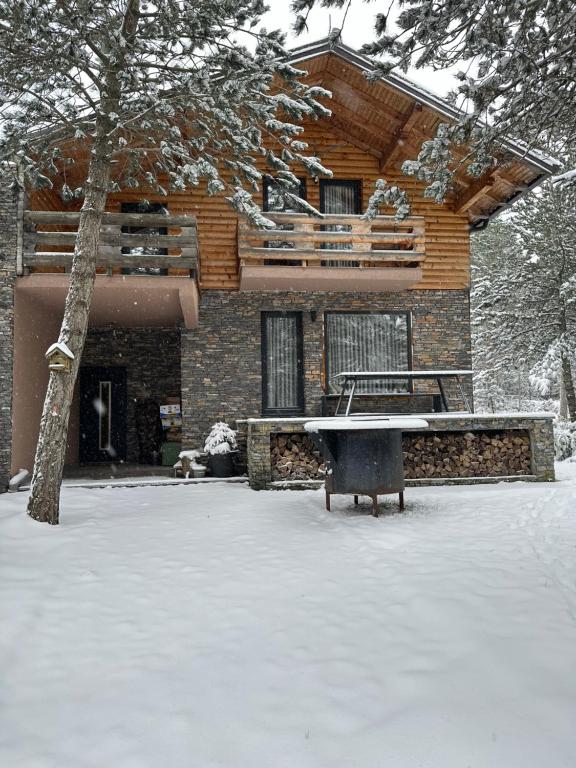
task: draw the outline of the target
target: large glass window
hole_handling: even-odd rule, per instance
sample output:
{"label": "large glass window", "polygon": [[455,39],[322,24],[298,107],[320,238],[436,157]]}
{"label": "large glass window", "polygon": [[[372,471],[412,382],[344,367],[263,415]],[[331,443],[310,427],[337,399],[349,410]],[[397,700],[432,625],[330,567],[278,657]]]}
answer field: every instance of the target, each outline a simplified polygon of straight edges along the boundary
{"label": "large glass window", "polygon": [[[410,362],[410,319],[408,313],[364,313],[326,312],[325,317],[326,363],[328,393],[335,393],[339,391],[340,380],[333,378],[336,374],[346,371],[394,371],[409,370]],[[390,392],[408,392],[408,383],[404,380],[375,380],[366,382],[358,382],[356,392],[360,394],[374,394]]]}
{"label": "large glass window", "polygon": [[300,312],[263,312],[262,317],[262,368],[263,390],[263,411],[265,415],[297,415],[303,412],[303,385],[302,318]]}

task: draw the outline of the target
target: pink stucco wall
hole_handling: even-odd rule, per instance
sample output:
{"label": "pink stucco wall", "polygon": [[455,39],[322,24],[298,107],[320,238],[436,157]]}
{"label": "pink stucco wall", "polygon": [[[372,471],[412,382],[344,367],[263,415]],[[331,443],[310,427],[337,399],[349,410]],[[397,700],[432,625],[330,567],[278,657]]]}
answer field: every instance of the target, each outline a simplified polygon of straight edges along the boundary
{"label": "pink stucco wall", "polygon": [[[61,314],[38,300],[35,294],[20,289],[17,284],[15,295],[14,328],[14,369],[12,473],[23,467],[32,470],[40,420],[48,379],[48,369],[44,355],[47,348],[57,339],[61,321]],[[73,463],[77,456],[78,428],[77,401],[72,410],[69,433],[70,437],[68,449],[67,462]]]}

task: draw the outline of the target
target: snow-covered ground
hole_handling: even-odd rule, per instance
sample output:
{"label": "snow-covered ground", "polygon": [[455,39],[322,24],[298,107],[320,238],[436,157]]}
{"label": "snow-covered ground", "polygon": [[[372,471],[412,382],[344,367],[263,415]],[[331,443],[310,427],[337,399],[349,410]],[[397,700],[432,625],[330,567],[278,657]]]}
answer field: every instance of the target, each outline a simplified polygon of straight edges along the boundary
{"label": "snow-covered ground", "polygon": [[367,516],[368,504],[356,511],[348,497],[333,498],[334,513],[324,512],[322,491],[252,492],[247,486],[218,484],[153,488],[64,489],[62,524],[57,530],[25,518],[25,493],[0,497],[0,765],[10,768],[412,768],[559,768],[576,766],[576,464],[560,466],[562,481],[552,485],[519,484],[407,490],[407,512],[398,515],[391,499],[387,514],[377,519]]}

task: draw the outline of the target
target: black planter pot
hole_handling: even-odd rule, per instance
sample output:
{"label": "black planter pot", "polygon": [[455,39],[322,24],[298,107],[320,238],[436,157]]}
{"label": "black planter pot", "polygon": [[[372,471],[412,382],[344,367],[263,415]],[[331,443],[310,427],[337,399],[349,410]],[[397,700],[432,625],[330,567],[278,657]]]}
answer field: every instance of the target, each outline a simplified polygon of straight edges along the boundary
{"label": "black planter pot", "polygon": [[233,476],[235,471],[234,468],[234,458],[235,452],[227,452],[229,453],[209,455],[208,459],[208,463],[212,476],[224,478]]}

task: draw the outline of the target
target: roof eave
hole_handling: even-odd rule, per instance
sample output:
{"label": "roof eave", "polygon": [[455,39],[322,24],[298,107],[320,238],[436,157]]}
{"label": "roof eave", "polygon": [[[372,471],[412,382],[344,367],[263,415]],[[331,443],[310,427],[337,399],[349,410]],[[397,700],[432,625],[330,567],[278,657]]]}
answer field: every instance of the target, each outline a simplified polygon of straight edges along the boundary
{"label": "roof eave", "polygon": [[[357,66],[365,71],[372,71],[374,66],[371,60],[340,42],[333,42],[328,38],[299,47],[290,51],[289,60],[292,64],[326,53],[331,53]],[[458,120],[466,113],[449,104],[444,100],[429,91],[394,73],[380,78],[392,87],[452,120]],[[554,158],[519,145],[519,143],[509,139],[504,139],[501,143],[508,150],[518,158],[535,169],[549,175],[558,171],[561,167],[561,163]]]}
{"label": "roof eave", "polygon": [[545,179],[549,177],[550,173],[543,173],[537,177],[524,188],[513,193],[505,200],[499,203],[488,213],[481,215],[474,221],[469,224],[469,231],[480,231],[486,228],[492,219],[495,218],[512,205],[517,199],[541,184]]}

